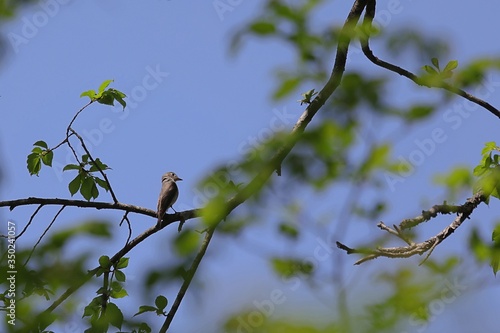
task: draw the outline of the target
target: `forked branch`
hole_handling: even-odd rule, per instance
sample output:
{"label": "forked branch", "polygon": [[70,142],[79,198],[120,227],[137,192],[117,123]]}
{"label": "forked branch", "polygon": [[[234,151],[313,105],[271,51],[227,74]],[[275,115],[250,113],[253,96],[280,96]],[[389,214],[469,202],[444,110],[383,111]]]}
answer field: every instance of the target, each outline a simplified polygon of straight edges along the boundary
{"label": "forked branch", "polygon": [[[356,262],[355,265],[380,257],[397,258],[406,258],[417,254],[421,255],[427,252],[427,254],[421,263],[425,262],[437,245],[438,245],[452,234],[472,214],[479,204],[486,201],[486,198],[480,191],[463,204],[457,206],[444,204],[442,205],[436,205],[427,211],[423,211],[421,215],[411,219],[402,220],[399,226],[394,225],[392,229],[380,221],[377,226],[381,229],[401,239],[408,245],[400,247],[389,247],[385,248],[381,247],[374,249],[357,249],[351,248],[337,241],[337,247],[347,252],[347,254],[363,254],[365,256]],[[449,225],[436,235],[420,243],[414,243],[403,231],[414,227],[423,222],[428,221],[440,214],[451,214],[457,213],[456,217]]]}

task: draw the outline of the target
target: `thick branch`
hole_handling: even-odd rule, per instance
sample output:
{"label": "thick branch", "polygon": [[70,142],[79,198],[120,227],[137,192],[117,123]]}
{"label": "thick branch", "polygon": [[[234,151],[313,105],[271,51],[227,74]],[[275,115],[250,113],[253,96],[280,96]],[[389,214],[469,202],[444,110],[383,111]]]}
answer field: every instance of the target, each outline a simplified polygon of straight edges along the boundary
{"label": "thick branch", "polygon": [[[30,198],[4,201],[0,201],[0,207],[8,207],[12,210],[18,206],[35,205],[33,204],[46,205],[61,205],[71,207],[102,209],[107,209],[118,210],[135,213],[152,217],[157,218],[157,214],[156,211],[146,208],[129,204],[101,202],[54,198],[50,198],[28,197]],[[167,215],[164,219],[163,227],[174,222],[178,221],[191,219],[199,216],[199,209],[194,209]]]}

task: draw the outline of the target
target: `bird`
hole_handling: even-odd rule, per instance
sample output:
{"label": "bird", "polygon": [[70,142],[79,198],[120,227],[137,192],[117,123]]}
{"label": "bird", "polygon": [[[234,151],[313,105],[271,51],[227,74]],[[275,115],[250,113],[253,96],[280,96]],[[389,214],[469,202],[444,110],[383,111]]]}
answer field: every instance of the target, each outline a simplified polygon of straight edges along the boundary
{"label": "bird", "polygon": [[178,188],[175,182],[178,181],[183,181],[173,172],[168,172],[162,175],[162,184],[157,207],[157,213],[158,217],[157,226],[161,226],[162,221],[165,214],[169,208],[171,208],[178,198],[179,192]]}

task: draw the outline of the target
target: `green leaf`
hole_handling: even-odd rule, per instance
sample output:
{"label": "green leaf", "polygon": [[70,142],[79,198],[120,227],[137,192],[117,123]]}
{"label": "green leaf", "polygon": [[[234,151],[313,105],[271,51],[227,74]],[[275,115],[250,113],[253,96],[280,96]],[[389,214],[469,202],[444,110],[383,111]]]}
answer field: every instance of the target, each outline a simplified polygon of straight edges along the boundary
{"label": "green leaf", "polygon": [[423,66],[424,71],[425,71],[429,74],[433,75],[437,75],[439,74],[437,70],[434,68],[430,66],[426,65]]}
{"label": "green leaf", "polygon": [[94,179],[99,186],[107,191],[109,191],[109,187],[107,182],[97,177],[94,177]]}
{"label": "green leaf", "polygon": [[443,70],[443,72],[450,72],[454,69],[458,67],[458,61],[456,60],[452,60],[450,61],[449,61]]}
{"label": "green leaf", "polygon": [[198,247],[200,237],[199,233],[189,228],[185,228],[181,233],[179,233],[173,243],[175,249],[179,255],[184,256],[188,255],[196,251]]}
{"label": "green leaf", "polygon": [[439,60],[437,58],[433,57],[431,60],[432,64],[439,70]]}
{"label": "green leaf", "polygon": [[273,94],[273,99],[277,100],[281,99],[285,97],[295,90],[300,84],[301,81],[300,78],[294,77],[283,80],[278,88]]}
{"label": "green leaf", "polygon": [[28,155],[27,160],[27,167],[30,174],[31,175],[38,175],[41,169],[41,159],[39,154],[35,153],[32,153]]}
{"label": "green leaf", "polygon": [[110,169],[107,165],[102,162],[99,158],[96,158],[95,161],[95,163],[92,163],[92,165],[89,171],[92,172],[99,171],[99,169],[103,171],[109,169]]}
{"label": "green leaf", "polygon": [[500,249],[500,223],[497,223],[492,233],[492,240],[495,246],[498,246]]}
{"label": "green leaf", "polygon": [[42,147],[46,149],[48,149],[48,145],[43,141],[41,140],[36,142],[32,145]]}
{"label": "green leaf", "polygon": [[464,187],[469,188],[472,183],[472,178],[468,167],[456,167],[450,171],[445,174],[436,176],[435,181],[439,184],[445,185],[450,188],[457,189]]}
{"label": "green leaf", "polygon": [[[125,103],[124,97],[126,97],[126,95],[122,93],[121,95],[115,96],[115,100],[117,100],[121,105],[123,109],[124,110],[126,106],[126,101]],[[121,96],[122,95],[124,96]]]}
{"label": "green leaf", "polygon": [[155,302],[156,307],[161,311],[167,306],[168,302],[167,298],[162,295],[158,295],[160,296],[156,297]]}
{"label": "green leaf", "polygon": [[274,23],[266,21],[256,21],[250,25],[249,30],[257,34],[258,35],[267,35],[272,34],[276,32],[276,28]]}
{"label": "green leaf", "polygon": [[391,146],[388,144],[382,144],[373,148],[370,153],[362,164],[359,170],[359,174],[361,177],[365,177],[375,170],[381,168],[388,165],[388,161],[391,150]]}
{"label": "green leaf", "polygon": [[124,99],[126,96],[125,94],[120,91],[119,91],[115,89],[109,89],[109,91],[112,95],[114,99],[120,103],[122,105],[123,109],[126,107],[126,103],[124,100]]}
{"label": "green leaf", "polygon": [[115,270],[114,272],[116,280],[120,282],[125,282],[126,280],[126,275],[120,270]]}
{"label": "green leaf", "polygon": [[498,150],[498,148],[495,142],[493,141],[485,143],[485,147],[482,150],[481,155],[484,156],[489,155],[490,152],[496,150]]}
{"label": "green leaf", "polygon": [[53,155],[53,151],[49,150],[47,151],[45,151],[42,155],[42,162],[46,165],[50,167],[52,166]]}
{"label": "green leaf", "polygon": [[485,244],[479,235],[477,229],[473,229],[472,233],[470,234],[469,241],[469,246],[471,249],[473,253],[479,261],[483,261],[489,258],[490,256],[490,251],[489,247]]}
{"label": "green leaf", "polygon": [[120,259],[116,265],[117,270],[118,269],[122,269],[127,267],[129,262],[129,258],[127,257],[124,257],[120,258]]}
{"label": "green leaf", "polygon": [[107,91],[106,91],[97,99],[98,103],[106,105],[114,106],[114,98],[112,94],[111,94]]}
{"label": "green leaf", "polygon": [[102,297],[98,296],[94,298],[93,298],[91,302],[84,308],[84,313],[82,317],[91,316],[97,315],[101,307],[101,298]]}
{"label": "green leaf", "polygon": [[114,81],[115,80],[106,80],[102,83],[101,84],[98,89],[98,93],[100,93],[104,92],[104,90],[108,87],[110,83]]}
{"label": "green leaf", "polygon": [[157,310],[157,308],[152,306],[147,305],[143,305],[139,307],[139,311],[135,314],[133,315],[134,317],[140,314],[147,312],[156,312]]}
{"label": "green leaf", "polygon": [[81,175],[80,173],[70,182],[68,187],[71,195],[72,196],[76,193],[77,193],[80,188],[81,184]]}
{"label": "green leaf", "polygon": [[299,275],[304,275],[308,276],[312,274],[314,270],[314,267],[311,262],[303,261],[293,258],[272,258],[271,261],[273,268],[278,275],[285,278],[288,278]]}
{"label": "green leaf", "polygon": [[93,182],[91,188],[91,195],[93,199],[95,199],[99,196],[99,192],[97,186],[95,182]]}
{"label": "green leaf", "polygon": [[122,313],[121,311],[116,304],[110,302],[110,303],[107,304],[105,315],[110,324],[120,329],[123,323],[124,318]]}
{"label": "green leaf", "polygon": [[85,199],[89,201],[92,199],[93,195],[93,190],[95,186],[95,182],[93,178],[89,176],[86,176],[83,180],[81,185],[80,192]]}
{"label": "green leaf", "polygon": [[80,97],[84,97],[86,96],[90,98],[92,100],[94,100],[96,95],[96,92],[93,90],[87,90],[89,91],[82,92],[80,96]]}
{"label": "green leaf", "polygon": [[279,225],[279,229],[280,233],[289,238],[293,239],[297,239],[299,234],[299,232],[296,226],[293,225],[288,223],[282,223]]}
{"label": "green leaf", "polygon": [[100,267],[107,269],[111,266],[111,262],[109,256],[105,255],[103,255],[98,259]]}
{"label": "green leaf", "polygon": [[432,114],[435,109],[434,106],[428,105],[415,105],[410,108],[409,112],[405,115],[408,120],[417,120],[426,118],[430,115]]}
{"label": "green leaf", "polygon": [[37,154],[41,155],[44,150],[42,148],[38,147],[34,147],[32,150],[33,153],[37,153]]}
{"label": "green leaf", "polygon": [[490,265],[492,268],[493,272],[496,276],[497,273],[500,269],[500,223],[497,223],[492,233],[492,239],[493,243],[491,247],[491,252]]}
{"label": "green leaf", "polygon": [[75,164],[69,164],[65,166],[64,165],[63,171],[72,170],[79,170],[80,168],[80,166]]}
{"label": "green leaf", "polygon": [[125,289],[121,288],[123,289],[117,290],[112,290],[110,293],[110,297],[117,299],[122,298],[128,296],[128,294]]}

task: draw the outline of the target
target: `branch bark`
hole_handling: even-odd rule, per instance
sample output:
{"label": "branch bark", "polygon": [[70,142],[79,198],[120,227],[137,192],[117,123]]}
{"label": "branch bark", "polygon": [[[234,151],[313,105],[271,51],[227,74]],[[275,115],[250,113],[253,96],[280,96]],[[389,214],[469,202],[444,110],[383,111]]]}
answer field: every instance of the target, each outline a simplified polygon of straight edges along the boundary
{"label": "branch bark", "polygon": [[379,248],[372,250],[351,248],[337,241],[337,247],[343,250],[348,254],[364,254],[365,256],[356,262],[355,265],[380,257],[397,258],[407,258],[417,254],[421,255],[427,252],[427,254],[420,264],[424,263],[428,258],[436,247],[458,229],[466,219],[468,219],[479,204],[486,201],[486,197],[480,192],[478,192],[463,204],[458,206],[442,205],[433,206],[429,211],[422,212],[422,215],[410,220],[423,222],[435,217],[439,214],[450,214],[454,212],[459,212],[453,222],[436,235],[420,243],[415,243],[407,238],[402,232],[402,230],[411,228],[417,224],[408,223],[408,219],[402,221],[398,227],[394,225],[394,229],[387,226],[381,221],[377,226],[381,229],[403,240],[408,246],[401,247]]}
{"label": "branch bark", "polygon": [[[363,53],[370,61],[376,65],[405,77],[413,81],[419,85],[431,88],[440,88],[460,96],[480,106],[489,111],[498,118],[500,118],[500,110],[499,110],[487,102],[470,94],[463,90],[457,87],[455,87],[444,81],[434,84],[430,84],[409,71],[400,67],[380,59],[373,54],[369,44],[369,34],[362,38],[361,39],[361,44]],[[366,29],[370,30],[375,14],[376,0],[369,0],[367,4],[363,23],[364,23]]]}

